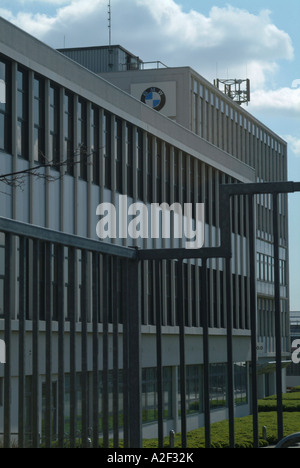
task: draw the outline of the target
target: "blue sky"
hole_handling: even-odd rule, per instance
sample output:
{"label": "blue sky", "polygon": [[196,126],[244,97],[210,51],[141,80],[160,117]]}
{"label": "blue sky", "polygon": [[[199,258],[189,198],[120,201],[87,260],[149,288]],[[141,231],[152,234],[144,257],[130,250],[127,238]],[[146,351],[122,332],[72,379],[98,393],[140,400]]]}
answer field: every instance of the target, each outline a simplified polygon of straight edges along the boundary
{"label": "blue sky", "polygon": [[[289,180],[300,181],[300,89],[292,86],[293,82],[300,78],[300,0],[294,0],[185,0],[111,0],[112,22],[112,42],[123,46],[146,61],[159,60],[170,66],[190,66],[210,81],[217,77],[222,78],[251,78],[251,101],[247,110],[281,136],[289,143]],[[55,48],[95,45],[108,44],[107,0],[1,0],[0,15]],[[290,196],[290,268],[291,310],[300,310],[300,248],[298,244],[300,237],[300,194]]]}

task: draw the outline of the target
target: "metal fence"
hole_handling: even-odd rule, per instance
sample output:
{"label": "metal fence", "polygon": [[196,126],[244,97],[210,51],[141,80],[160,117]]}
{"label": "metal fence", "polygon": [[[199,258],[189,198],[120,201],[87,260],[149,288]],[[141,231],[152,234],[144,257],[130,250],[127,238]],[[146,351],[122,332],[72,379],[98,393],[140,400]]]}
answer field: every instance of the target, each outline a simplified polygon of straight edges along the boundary
{"label": "metal fence", "polygon": [[[209,329],[207,263],[209,259],[223,258],[225,262],[226,283],[227,375],[228,383],[229,445],[235,447],[235,424],[232,299],[231,292],[232,264],[230,205],[232,196],[247,196],[249,223],[248,244],[251,298],[250,310],[252,389],[253,437],[254,447],[258,447],[257,357],[256,288],[256,232],[254,220],[256,194],[272,194],[274,220],[273,227],[275,272],[276,366],[278,421],[278,439],[283,438],[282,383],[279,257],[278,208],[278,194],[300,191],[300,184],[290,183],[240,184],[220,186],[220,220],[221,246],[195,250],[173,249],[137,250],[60,233],[0,218],[0,231],[5,236],[4,312],[0,324],[6,347],[6,362],[4,368],[3,417],[3,446],[64,447],[108,447],[110,443],[116,448],[120,446],[120,438],[124,447],[137,448],[142,447],[142,404],[141,327],[142,279],[141,270],[144,261],[151,262],[155,273],[155,304],[158,423],[158,446],[163,447],[163,361],[162,343],[163,281],[162,262],[176,262],[178,288],[176,306],[179,331],[178,342],[180,361],[181,435],[182,449],[187,447],[186,372],[184,300],[182,286],[184,259],[196,258],[201,260],[201,323],[203,330],[203,391],[206,447],[211,447],[211,420],[209,396]],[[80,387],[81,408],[78,413],[78,372],[81,376]],[[92,389],[88,385],[88,375],[92,371]],[[54,424],[53,405],[56,409],[57,424]],[[40,374],[44,376],[42,391],[40,385]],[[12,400],[18,408],[12,407]],[[41,391],[43,404],[41,409]]]}

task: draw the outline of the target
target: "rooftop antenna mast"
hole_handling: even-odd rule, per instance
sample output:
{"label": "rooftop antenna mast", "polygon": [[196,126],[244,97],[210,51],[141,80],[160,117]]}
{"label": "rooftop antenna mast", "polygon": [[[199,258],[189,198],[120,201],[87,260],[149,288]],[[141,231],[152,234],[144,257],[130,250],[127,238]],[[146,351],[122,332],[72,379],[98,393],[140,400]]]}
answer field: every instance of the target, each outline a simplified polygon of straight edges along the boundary
{"label": "rooftop antenna mast", "polygon": [[108,3],[108,21],[109,37],[109,47],[111,47],[111,0],[109,0]]}
{"label": "rooftop antenna mast", "polygon": [[108,0],[108,21],[109,39],[109,44],[108,53],[109,57],[108,62],[109,69],[112,69],[113,67],[113,51],[111,45],[111,0]]}

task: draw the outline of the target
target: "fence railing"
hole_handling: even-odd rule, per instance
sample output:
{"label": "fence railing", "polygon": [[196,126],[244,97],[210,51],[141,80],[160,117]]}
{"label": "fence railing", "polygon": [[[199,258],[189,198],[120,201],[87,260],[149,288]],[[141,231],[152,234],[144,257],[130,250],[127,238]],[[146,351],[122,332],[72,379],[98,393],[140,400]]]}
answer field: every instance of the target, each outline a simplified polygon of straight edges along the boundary
{"label": "fence railing", "polygon": [[196,250],[174,249],[137,250],[69,235],[6,219],[0,217],[0,231],[4,236],[5,263],[4,267],[3,312],[0,329],[6,345],[6,362],[4,369],[3,402],[1,429],[4,447],[9,447],[14,443],[20,448],[25,446],[28,436],[33,447],[52,447],[55,434],[55,446],[66,447],[66,432],[69,446],[74,448],[80,438],[81,447],[108,447],[111,438],[114,448],[119,447],[121,436],[124,447],[137,448],[142,446],[142,331],[142,270],[144,262],[152,262],[154,276],[156,365],[157,421],[158,446],[163,448],[164,428],[163,344],[162,330],[164,301],[163,276],[163,262],[176,262],[176,313],[179,355],[181,439],[182,447],[187,448],[186,365],[186,338],[185,307],[183,290],[185,258],[199,259],[202,340],[203,344],[203,400],[206,448],[211,446],[209,314],[208,307],[208,260],[217,258],[224,259],[226,282],[225,322],[227,349],[227,394],[230,447],[235,446],[235,403],[234,384],[232,286],[230,201],[233,196],[246,196],[248,201],[248,247],[250,284],[251,384],[254,448],[258,445],[256,280],[256,232],[254,220],[256,194],[271,193],[273,197],[274,222],[273,227],[275,267],[276,370],[278,417],[278,440],[283,438],[281,323],[280,300],[278,212],[277,194],[300,191],[300,184],[288,183],[269,184],[237,184],[220,187],[220,220],[221,246]]}

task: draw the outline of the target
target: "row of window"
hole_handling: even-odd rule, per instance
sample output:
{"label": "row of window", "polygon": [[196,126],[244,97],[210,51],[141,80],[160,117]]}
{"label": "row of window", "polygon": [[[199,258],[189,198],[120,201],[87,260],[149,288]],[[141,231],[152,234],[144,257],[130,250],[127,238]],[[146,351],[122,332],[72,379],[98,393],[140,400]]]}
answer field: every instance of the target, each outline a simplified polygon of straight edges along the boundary
{"label": "row of window", "polygon": [[[32,85],[33,91],[33,134],[31,131],[29,109],[29,91],[30,81],[28,71],[18,66],[17,74],[17,155],[32,161],[29,151],[33,151],[33,160],[43,165],[51,163],[53,170],[62,170],[72,176],[76,174],[83,180],[90,180],[97,185],[103,185],[107,188],[150,203],[155,202],[205,203],[205,221],[211,225],[218,225],[218,185],[222,183],[235,183],[235,180],[185,154],[158,139],[81,98],[53,83],[48,88],[44,78],[34,74]],[[0,77],[6,84],[6,102],[0,105],[0,150],[12,152],[12,100],[11,63],[0,58]],[[238,221],[233,224],[233,233],[246,234],[246,210],[245,202],[243,207],[234,207],[233,212],[238,213]],[[258,230],[269,233],[270,227],[265,225],[266,217],[260,215],[262,207],[258,206]],[[281,238],[285,237],[285,218],[281,224]],[[47,112],[49,124],[47,130],[45,125]],[[267,160],[267,154],[256,163]],[[31,132],[33,140],[31,145]]]}
{"label": "row of window", "polygon": [[[264,281],[274,283],[274,257],[260,253],[257,253],[257,280]],[[287,261],[279,259],[279,270],[280,284],[284,286],[287,284]]]}
{"label": "row of window", "polygon": [[[92,182],[99,185],[101,181],[101,168],[104,172],[104,185],[109,189],[115,188],[117,192],[134,197],[135,173],[137,177],[136,195],[139,199],[150,202],[154,202],[154,191],[156,191],[156,201],[171,203],[171,149],[169,145],[164,146],[163,141],[157,141],[149,135],[144,139],[143,131],[106,112],[102,113],[101,109],[80,98],[77,101],[72,93],[66,90],[61,101],[60,88],[53,83],[47,91],[49,95],[49,149],[45,147],[46,138],[45,119],[47,110],[46,105],[46,84],[42,77],[34,76],[33,89],[33,119],[34,123],[33,140],[33,159],[41,164],[52,163],[53,168],[59,170],[61,164],[65,166],[67,174],[74,176],[76,165],[80,166],[78,172],[81,179],[88,180],[88,167],[92,165]],[[30,131],[29,120],[29,73],[19,67],[17,73],[17,155],[30,160],[29,135]],[[193,159],[188,165],[186,155],[181,159],[176,149],[174,155],[174,202],[180,202],[179,188],[181,179],[183,202],[201,202],[201,192],[195,200],[195,185],[201,187],[201,175],[200,164],[196,184],[193,177],[194,171]],[[9,62],[0,61],[1,72],[0,79],[5,78],[7,93],[6,103],[1,105],[0,135],[1,133],[0,150],[11,152],[11,100],[8,96],[8,91],[11,87],[11,66]],[[100,168],[100,150],[104,153],[104,167]],[[145,170],[147,174],[147,188],[145,191],[143,174]],[[206,185],[205,202],[208,198],[209,181]],[[62,155],[60,144],[62,135],[64,144]],[[61,122],[61,107],[65,120]],[[216,176],[212,175],[211,179],[213,184]],[[126,176],[126,184],[123,179],[123,172]],[[75,142],[75,130],[78,137]],[[205,180],[210,180],[207,173]]]}
{"label": "row of window", "polygon": [[[75,250],[53,244],[49,253],[45,244],[40,242],[38,246],[29,240],[25,241],[20,255],[21,246],[17,239],[18,253],[16,260],[17,287],[15,293],[16,301],[23,298],[25,318],[31,321],[35,302],[37,301],[39,320],[46,320],[46,314],[51,313],[52,320],[58,321],[62,313],[67,322],[73,318],[80,323],[83,311],[87,310],[87,321],[92,322],[91,314],[93,301],[97,301],[99,323],[103,323],[105,316],[109,323],[119,322],[123,324],[125,308],[122,298],[127,286],[124,282],[126,267],[123,261],[112,257],[97,256],[92,258],[88,253],[83,263],[81,250]],[[193,263],[183,263],[183,285],[178,284],[178,261],[163,261],[162,266],[163,300],[162,325],[179,326],[178,307],[178,290],[182,287],[184,306],[185,325],[192,327],[203,327],[203,313],[201,268]],[[207,270],[207,303],[210,327],[226,328],[226,320],[225,275],[223,271]],[[145,299],[141,304],[142,324],[147,325],[156,325],[156,277],[154,262],[144,262],[142,269],[142,294]],[[250,313],[248,304],[249,284],[247,277],[232,274],[233,327],[248,330]],[[5,259],[4,234],[0,236],[0,289],[4,292],[4,263]],[[93,270],[97,272],[98,280],[92,294],[82,292],[92,288],[92,278],[89,273]],[[4,294],[0,298],[0,315],[4,315]],[[36,278],[35,284],[31,280],[33,273]],[[86,289],[83,285],[83,277],[87,283]]]}
{"label": "row of window", "polygon": [[[157,422],[158,417],[157,368],[143,368],[142,373],[142,419],[144,424]],[[203,413],[204,409],[203,394],[203,366],[199,365],[186,366],[186,410],[188,415]],[[175,418],[174,410],[177,405],[179,418],[181,410],[180,378],[174,380],[174,374],[175,368],[169,367],[163,367],[163,419],[170,420]],[[227,364],[210,364],[210,409],[215,410],[227,407]],[[123,427],[123,406],[124,402],[123,395],[123,373],[121,369],[118,373],[118,388],[112,370],[108,374],[108,399],[105,403],[108,404],[108,418],[109,430],[113,429],[114,419],[114,393],[118,393],[118,420],[119,428]],[[234,363],[234,397],[236,406],[248,404],[248,380],[246,363]],[[31,410],[32,402],[32,378],[27,375],[25,383],[26,388],[25,411],[25,430],[28,436],[32,429]],[[76,430],[80,432],[82,428],[82,375],[77,372],[75,384],[76,404]],[[66,374],[64,383],[65,391],[64,405],[65,423],[65,433],[70,434],[71,388],[71,381],[70,374]],[[52,429],[56,434],[58,421],[58,381],[52,380]],[[103,416],[102,411],[103,403],[103,372],[99,372],[99,431],[103,430]],[[42,387],[42,438],[45,434],[46,404],[46,386],[43,382]],[[3,379],[0,379],[0,406],[3,406]],[[92,384],[92,376],[90,373],[87,383],[88,387]],[[178,399],[175,407],[174,397]],[[87,413],[92,414],[90,407]],[[176,391],[173,390],[176,385]]]}
{"label": "row of window", "polygon": [[[271,170],[272,172],[276,163],[278,172],[285,156],[285,149],[284,145],[254,122],[246,117],[242,112],[238,112],[235,108],[227,103],[211,90],[202,85],[196,78],[192,77],[191,87],[193,104],[192,107],[192,130],[201,136],[214,144],[245,162],[257,168],[257,173],[266,178]],[[266,164],[268,170],[264,167],[260,167],[260,164]]]}
{"label": "row of window", "polygon": [[[257,317],[258,337],[275,337],[275,303],[274,299],[266,298],[258,298],[258,312]],[[289,318],[288,304],[287,300],[280,300],[281,325],[282,335],[284,337],[288,337],[290,333]],[[271,352],[275,352],[275,344],[273,342],[274,348]]]}

